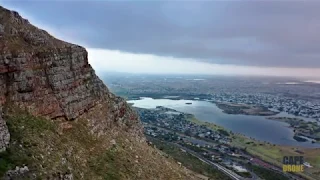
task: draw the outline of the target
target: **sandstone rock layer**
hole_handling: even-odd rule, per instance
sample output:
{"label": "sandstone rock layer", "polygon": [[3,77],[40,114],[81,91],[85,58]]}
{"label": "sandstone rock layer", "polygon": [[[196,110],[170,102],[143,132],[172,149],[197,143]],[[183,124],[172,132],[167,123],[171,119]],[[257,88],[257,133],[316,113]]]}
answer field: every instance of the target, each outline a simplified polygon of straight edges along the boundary
{"label": "sandstone rock layer", "polygon": [[[74,119],[104,99],[105,95],[108,91],[106,87],[96,75],[94,71],[88,63],[87,54],[86,50],[82,47],[57,40],[44,31],[38,29],[22,18],[17,13],[7,10],[1,9],[0,20],[0,24],[2,28],[2,32],[0,46],[0,106],[10,102],[26,108],[35,115],[47,116],[51,118],[64,117],[67,119]],[[12,43],[18,43],[14,47]]]}
{"label": "sandstone rock layer", "polygon": [[[72,120],[77,118],[94,107],[98,105],[104,104],[106,108],[100,111],[104,111],[104,116],[96,117],[95,121],[117,122],[118,125],[132,126],[137,132],[141,133],[142,131],[137,117],[123,99],[114,96],[97,76],[88,62],[88,56],[87,52],[83,47],[69,43],[56,39],[46,32],[37,28],[24,19],[16,12],[5,9],[0,6],[0,108],[6,107],[10,105],[14,105],[26,110],[34,115],[47,117],[53,119],[60,118],[68,120]],[[0,128],[5,130],[5,124],[0,118]],[[121,117],[130,117],[123,122],[119,124]],[[3,142],[5,135],[0,134]],[[5,145],[1,142],[0,147]],[[105,125],[99,124],[105,128]],[[95,129],[100,129],[96,126]]]}
{"label": "sandstone rock layer", "polygon": [[[0,114],[0,152],[1,152],[5,151],[7,146],[8,146],[10,138],[10,135],[8,129],[6,125],[6,123],[2,118]],[[0,112],[1,114],[1,109]]]}
{"label": "sandstone rock layer", "polygon": [[0,151],[7,149],[5,153],[0,153],[1,164],[0,179],[111,179],[194,179],[187,170],[182,169],[176,162],[168,158],[156,149],[148,146],[142,133],[143,129],[137,115],[123,99],[112,94],[98,77],[88,62],[88,55],[85,48],[56,39],[46,32],[37,28],[24,19],[16,12],[5,9],[0,6]]}

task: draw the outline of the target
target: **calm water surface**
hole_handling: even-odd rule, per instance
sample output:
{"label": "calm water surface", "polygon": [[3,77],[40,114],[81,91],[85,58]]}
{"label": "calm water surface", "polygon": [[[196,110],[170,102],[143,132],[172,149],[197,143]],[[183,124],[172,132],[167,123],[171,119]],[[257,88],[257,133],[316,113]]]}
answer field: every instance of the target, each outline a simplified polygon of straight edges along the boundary
{"label": "calm water surface", "polygon": [[[320,147],[320,144],[313,144],[310,142],[298,142],[293,139],[294,132],[287,123],[269,120],[264,117],[260,116],[236,115],[225,114],[213,103],[205,101],[180,100],[160,99],[144,98],[139,99],[141,100],[131,100],[127,103],[133,103],[135,107],[146,108],[154,108],[157,106],[162,106],[174,109],[181,112],[193,114],[200,120],[214,123],[223,127],[236,133],[240,133],[258,140],[265,141],[275,144],[286,145],[309,147]],[[192,102],[192,105],[187,105],[186,102]],[[280,116],[288,115],[285,113],[281,113]]]}

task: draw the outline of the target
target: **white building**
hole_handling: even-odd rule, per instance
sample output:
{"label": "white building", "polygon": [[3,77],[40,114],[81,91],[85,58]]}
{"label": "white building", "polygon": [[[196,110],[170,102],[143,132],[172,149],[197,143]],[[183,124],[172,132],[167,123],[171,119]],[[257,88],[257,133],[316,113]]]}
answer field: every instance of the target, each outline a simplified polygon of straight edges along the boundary
{"label": "white building", "polygon": [[241,166],[235,165],[232,166],[235,171],[243,173],[246,172],[248,172],[246,169]]}

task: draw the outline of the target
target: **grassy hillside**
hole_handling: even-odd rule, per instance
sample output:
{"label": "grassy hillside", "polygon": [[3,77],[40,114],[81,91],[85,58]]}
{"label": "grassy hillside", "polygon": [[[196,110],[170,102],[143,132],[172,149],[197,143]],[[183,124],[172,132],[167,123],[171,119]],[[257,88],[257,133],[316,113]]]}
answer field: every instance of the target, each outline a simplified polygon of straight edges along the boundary
{"label": "grassy hillside", "polygon": [[52,121],[32,116],[26,113],[14,113],[5,116],[11,135],[11,139],[10,146],[6,152],[0,154],[0,177],[2,177],[7,170],[13,169],[17,166],[22,167],[25,165],[29,168],[29,172],[19,176],[19,178],[26,179],[31,178],[44,179],[49,178],[51,179],[63,176],[71,176],[75,179],[139,179],[193,179],[192,175],[178,165],[174,160],[163,156],[159,151],[149,146],[144,142],[140,142],[133,138],[125,132],[111,133],[99,136],[92,134],[85,120],[81,119],[70,122],[64,122]]}

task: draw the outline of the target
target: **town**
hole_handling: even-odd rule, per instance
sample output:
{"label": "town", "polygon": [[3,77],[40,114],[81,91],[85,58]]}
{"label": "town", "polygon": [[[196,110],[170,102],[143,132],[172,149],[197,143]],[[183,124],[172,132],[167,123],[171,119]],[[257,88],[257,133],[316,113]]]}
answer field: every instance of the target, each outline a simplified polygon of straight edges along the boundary
{"label": "town", "polygon": [[247,79],[245,78],[210,76],[188,77],[190,76],[150,76],[147,78],[142,75],[116,75],[112,74],[107,77],[107,75],[104,80],[115,93],[128,98],[137,98],[145,96],[155,98],[162,98],[165,96],[175,99],[193,99],[206,100],[218,102],[224,102],[241,103],[251,105],[266,107],[273,110],[287,113],[293,115],[320,121],[320,99],[319,97],[320,85],[315,83],[307,82],[295,79],[289,79],[265,77],[260,77]]}
{"label": "town", "polygon": [[276,167],[248,154],[244,149],[237,148],[230,145],[232,139],[231,137],[232,133],[218,127],[216,129],[210,128],[204,125],[199,125],[192,121],[194,115],[183,113],[169,108],[158,106],[154,109],[147,109],[134,107],[137,111],[144,126],[144,132],[151,144],[157,140],[171,144],[178,148],[183,152],[191,154],[203,161],[210,163],[214,166],[221,168],[223,171],[233,179],[244,179],[246,178],[257,179],[258,175],[250,167],[254,166],[266,170],[266,168],[272,169],[271,173],[276,177],[285,179],[289,179],[295,176],[288,174],[282,174],[281,169]]}
{"label": "town", "polygon": [[[311,143],[318,144],[319,111],[320,103],[319,98],[320,84],[306,82],[302,80],[272,77],[224,77],[220,76],[156,75],[149,76],[126,74],[110,74],[103,79],[109,86],[111,91],[128,100],[140,100],[142,96],[161,101],[171,100],[178,102],[183,99],[187,106],[197,106],[192,103],[207,101],[215,104],[223,112],[227,114],[241,114],[241,116],[271,116],[265,120],[285,122],[284,126],[291,128],[293,141],[302,142],[307,140]],[[184,162],[189,156],[180,153],[181,149],[203,162],[218,169],[232,179],[248,177],[263,177],[263,179],[316,179],[320,174],[318,161],[315,155],[319,152],[319,148],[307,148],[296,146],[287,146],[258,140],[240,133],[235,133],[201,119],[198,120],[192,115],[161,107],[154,109],[137,109],[144,124],[146,136],[152,143],[184,165],[191,164],[189,168],[194,170],[194,166],[201,163],[190,161]],[[282,169],[281,158],[288,154],[305,156],[307,160],[305,164],[305,172],[298,174],[283,173]],[[232,165],[239,166],[247,171],[247,173],[240,173],[230,166],[230,160]],[[292,124],[281,118],[297,119],[299,123]],[[210,167],[197,167],[199,173],[204,174],[201,169]],[[308,129],[302,131],[301,127],[308,125]],[[231,170],[223,171],[221,167]],[[221,177],[216,177],[212,179],[221,179]],[[231,171],[236,174],[229,175]],[[275,119],[272,116],[280,117]],[[267,178],[272,174],[272,178]]]}

